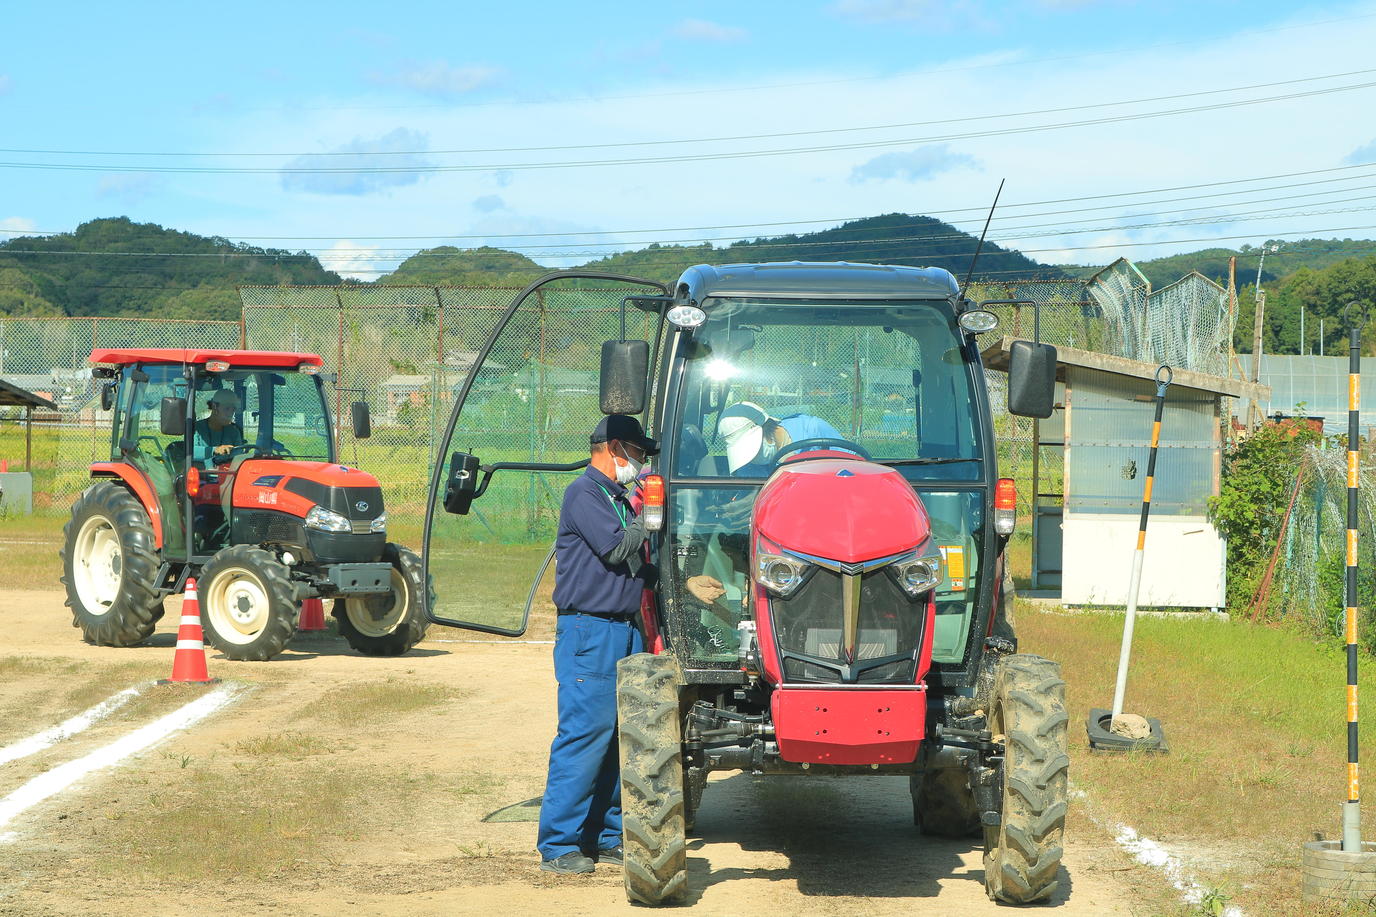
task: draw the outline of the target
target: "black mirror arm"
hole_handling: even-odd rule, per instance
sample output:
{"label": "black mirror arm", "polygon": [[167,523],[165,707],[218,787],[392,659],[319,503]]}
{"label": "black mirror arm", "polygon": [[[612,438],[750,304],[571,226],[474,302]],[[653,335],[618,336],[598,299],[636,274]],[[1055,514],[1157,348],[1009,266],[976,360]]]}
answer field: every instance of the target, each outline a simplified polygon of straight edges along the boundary
{"label": "black mirror arm", "polygon": [[473,499],[480,497],[486,490],[493,476],[497,471],[506,470],[540,471],[549,472],[569,472],[581,470],[589,465],[590,459],[584,459],[578,462],[566,464],[515,462],[502,462],[479,466],[479,470],[483,473],[483,478],[473,495]]}

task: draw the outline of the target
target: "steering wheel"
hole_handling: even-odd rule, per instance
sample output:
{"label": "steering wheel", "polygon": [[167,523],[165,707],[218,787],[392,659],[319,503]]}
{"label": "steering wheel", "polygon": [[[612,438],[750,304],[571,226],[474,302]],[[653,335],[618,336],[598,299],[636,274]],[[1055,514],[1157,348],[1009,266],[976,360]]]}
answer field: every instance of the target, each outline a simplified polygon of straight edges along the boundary
{"label": "steering wheel", "polygon": [[227,453],[220,454],[212,452],[210,458],[212,466],[221,467],[230,464],[235,457],[239,455],[246,454],[255,448],[254,444],[247,444],[234,445]]}
{"label": "steering wheel", "polygon": [[786,456],[806,451],[826,449],[839,449],[855,453],[865,460],[871,460],[871,456],[864,448],[853,442],[845,439],[826,437],[818,437],[797,440],[779,449],[774,458],[774,465],[780,465]]}
{"label": "steering wheel", "polygon": [[275,439],[266,440],[267,446],[259,445],[255,446],[259,453],[261,458],[272,458],[277,457],[295,460],[296,457],[282,442]]}

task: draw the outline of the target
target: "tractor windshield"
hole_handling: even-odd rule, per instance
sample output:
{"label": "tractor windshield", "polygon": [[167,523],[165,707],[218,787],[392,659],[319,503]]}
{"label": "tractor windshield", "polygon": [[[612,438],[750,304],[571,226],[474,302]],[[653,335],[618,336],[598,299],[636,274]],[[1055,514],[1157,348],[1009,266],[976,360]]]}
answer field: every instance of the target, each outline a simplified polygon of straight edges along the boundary
{"label": "tractor windshield", "polygon": [[[971,368],[966,362],[954,313],[948,301],[890,303],[721,300],[707,302],[708,319],[688,348],[684,364],[674,472],[681,477],[764,478],[771,472],[776,449],[807,439],[845,440],[861,447],[877,461],[901,461],[904,475],[913,480],[969,481],[981,479],[981,449]],[[765,438],[737,418],[768,417]]]}
{"label": "tractor windshield", "polygon": [[193,460],[200,467],[222,466],[240,454],[277,457],[302,460],[333,461],[334,453],[326,408],[318,376],[272,370],[236,369],[224,372],[198,374],[195,386],[195,421],[192,438]]}

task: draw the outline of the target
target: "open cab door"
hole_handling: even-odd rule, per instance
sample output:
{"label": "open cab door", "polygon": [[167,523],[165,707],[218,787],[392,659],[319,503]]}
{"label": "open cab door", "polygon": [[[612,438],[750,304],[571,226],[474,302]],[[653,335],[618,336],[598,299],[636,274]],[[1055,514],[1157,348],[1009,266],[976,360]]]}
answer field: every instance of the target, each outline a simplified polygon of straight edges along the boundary
{"label": "open cab door", "polygon": [[[606,341],[659,341],[668,304],[667,289],[657,282],[607,273],[570,271],[546,275],[521,292],[495,327],[453,397],[453,409],[437,456],[428,498],[422,556],[425,575],[433,577],[435,599],[425,613],[435,623],[506,636],[525,634],[532,609],[554,615],[549,600],[554,541],[564,489],[589,462],[589,436],[601,415],[599,370]],[[652,343],[645,367],[645,392],[654,377],[659,348]]]}

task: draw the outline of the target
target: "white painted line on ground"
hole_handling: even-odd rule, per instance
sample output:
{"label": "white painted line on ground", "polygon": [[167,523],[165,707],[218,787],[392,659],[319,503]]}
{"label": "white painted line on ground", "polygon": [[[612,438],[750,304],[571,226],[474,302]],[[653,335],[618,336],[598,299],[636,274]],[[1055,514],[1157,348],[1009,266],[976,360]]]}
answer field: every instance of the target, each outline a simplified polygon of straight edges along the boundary
{"label": "white painted line on ground", "polygon": [[54,727],[40,732],[0,749],[0,765],[31,755],[83,731],[91,725],[115,711],[141,692],[148,685],[139,685],[121,691],[91,708],[66,720]]}
{"label": "white painted line on ground", "polygon": [[[228,704],[242,690],[236,686],[226,686],[217,689],[83,757],[63,764],[35,777],[8,795],[0,799],[0,829],[26,809],[61,792],[91,772],[110,767],[143,750],[176,731],[187,728]],[[0,844],[16,840],[16,833],[0,834]]]}
{"label": "white painted line on ground", "polygon": [[[1160,843],[1139,835],[1132,827],[1101,819],[1094,811],[1084,790],[1071,790],[1071,796],[1081,801],[1091,820],[1112,835],[1116,843],[1137,862],[1161,871],[1173,888],[1181,892],[1184,900],[1189,904],[1198,908],[1209,890],[1195,882],[1186,871],[1182,862]],[[1244,912],[1236,905],[1226,905],[1221,912],[1221,917],[1244,917]]]}

